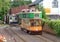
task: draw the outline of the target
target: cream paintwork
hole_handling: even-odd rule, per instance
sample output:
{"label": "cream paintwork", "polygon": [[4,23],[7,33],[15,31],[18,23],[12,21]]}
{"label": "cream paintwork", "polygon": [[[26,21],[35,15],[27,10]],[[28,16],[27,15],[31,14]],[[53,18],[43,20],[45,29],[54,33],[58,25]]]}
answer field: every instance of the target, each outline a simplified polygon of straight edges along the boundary
{"label": "cream paintwork", "polygon": [[[24,22],[29,20],[30,19],[25,19],[27,18],[23,19],[22,18],[22,22],[21,27],[27,30],[32,31],[42,31],[42,26],[30,26],[30,20],[29,22],[29,23]],[[41,24],[41,20],[40,23],[38,24]]]}

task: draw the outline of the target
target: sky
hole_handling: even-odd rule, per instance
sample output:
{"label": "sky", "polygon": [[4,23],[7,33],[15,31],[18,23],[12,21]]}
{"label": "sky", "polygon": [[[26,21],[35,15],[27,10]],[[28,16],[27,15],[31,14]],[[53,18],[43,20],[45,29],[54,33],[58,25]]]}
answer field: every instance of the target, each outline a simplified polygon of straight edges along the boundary
{"label": "sky", "polygon": [[12,1],[14,0],[10,0]]}

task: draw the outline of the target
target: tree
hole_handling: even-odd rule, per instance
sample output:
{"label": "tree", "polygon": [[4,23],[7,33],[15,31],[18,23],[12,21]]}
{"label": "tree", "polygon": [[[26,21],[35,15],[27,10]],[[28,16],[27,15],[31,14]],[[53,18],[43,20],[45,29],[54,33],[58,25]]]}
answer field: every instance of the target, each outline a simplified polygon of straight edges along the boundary
{"label": "tree", "polygon": [[47,19],[49,18],[47,16],[45,10],[42,5],[38,5],[38,8],[41,12],[42,10],[42,18]]}
{"label": "tree", "polygon": [[9,4],[10,0],[0,0],[0,20],[3,20],[5,14],[6,16],[9,11],[10,7],[10,2]]}
{"label": "tree", "polygon": [[31,0],[27,1],[23,0],[13,0],[15,1],[11,2],[12,9],[14,7],[25,5],[27,5],[31,3]]}

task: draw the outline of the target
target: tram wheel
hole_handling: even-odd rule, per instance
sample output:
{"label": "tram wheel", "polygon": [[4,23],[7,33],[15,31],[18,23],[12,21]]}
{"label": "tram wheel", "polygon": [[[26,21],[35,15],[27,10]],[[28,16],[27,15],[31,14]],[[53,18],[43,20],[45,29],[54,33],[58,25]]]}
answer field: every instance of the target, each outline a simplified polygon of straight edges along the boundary
{"label": "tram wheel", "polygon": [[29,33],[29,30],[27,30],[27,33]]}
{"label": "tram wheel", "polygon": [[27,32],[31,35],[32,35],[32,32],[31,31]]}

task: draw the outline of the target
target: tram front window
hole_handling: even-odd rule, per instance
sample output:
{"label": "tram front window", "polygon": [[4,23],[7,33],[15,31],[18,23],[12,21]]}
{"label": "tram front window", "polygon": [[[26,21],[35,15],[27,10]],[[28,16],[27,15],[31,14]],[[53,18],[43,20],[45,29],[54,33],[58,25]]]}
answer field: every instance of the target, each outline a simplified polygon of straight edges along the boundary
{"label": "tram front window", "polygon": [[35,20],[34,22],[31,22],[31,26],[40,26],[39,20]]}

